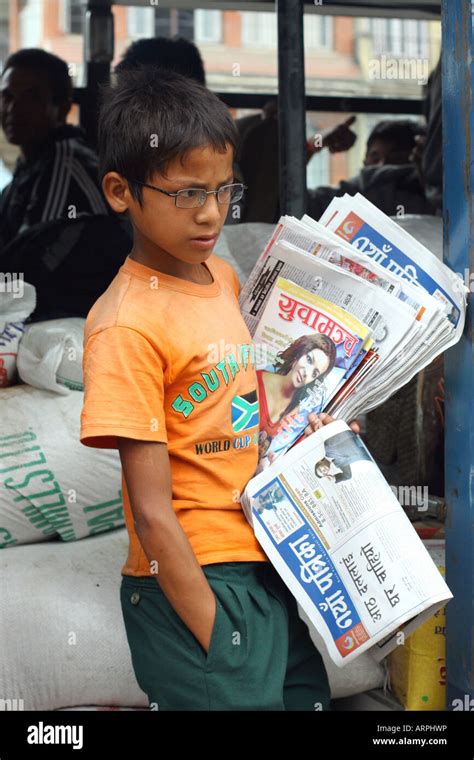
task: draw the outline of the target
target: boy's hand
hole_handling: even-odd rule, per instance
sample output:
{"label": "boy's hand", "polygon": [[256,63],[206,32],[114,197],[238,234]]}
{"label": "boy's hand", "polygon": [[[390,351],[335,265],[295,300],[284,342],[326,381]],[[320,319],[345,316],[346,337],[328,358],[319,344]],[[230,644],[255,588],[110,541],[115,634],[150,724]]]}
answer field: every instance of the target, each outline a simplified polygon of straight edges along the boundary
{"label": "boy's hand", "polygon": [[[306,427],[304,431],[304,436],[310,435],[320,429],[324,425],[326,425],[336,421],[333,417],[326,413],[321,413],[318,415],[311,413],[308,417],[309,424]],[[356,419],[348,424],[355,434],[360,434],[360,427]]]}

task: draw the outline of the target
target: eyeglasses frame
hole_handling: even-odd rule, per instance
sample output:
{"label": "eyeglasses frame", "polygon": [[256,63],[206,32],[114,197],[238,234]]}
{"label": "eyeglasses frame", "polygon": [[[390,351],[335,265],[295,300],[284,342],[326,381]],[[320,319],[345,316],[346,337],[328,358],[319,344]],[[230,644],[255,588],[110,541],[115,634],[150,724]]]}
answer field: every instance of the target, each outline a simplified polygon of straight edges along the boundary
{"label": "eyeglasses frame", "polygon": [[[217,196],[220,191],[225,187],[240,186],[242,189],[242,195],[247,188],[249,187],[242,183],[232,183],[226,184],[216,190],[209,191],[205,191],[204,188],[183,188],[182,190],[174,192],[170,192],[156,186],[133,179],[128,179],[129,182],[160,192],[170,197],[175,197],[175,206],[178,208],[199,208],[204,206],[207,200],[207,196],[210,194],[215,194]],[[185,207],[177,205],[176,199],[180,193],[185,192],[191,190],[195,190],[206,194],[206,197],[204,201],[196,206]],[[220,205],[231,205],[229,200],[229,204],[221,203],[218,198],[216,199]]]}

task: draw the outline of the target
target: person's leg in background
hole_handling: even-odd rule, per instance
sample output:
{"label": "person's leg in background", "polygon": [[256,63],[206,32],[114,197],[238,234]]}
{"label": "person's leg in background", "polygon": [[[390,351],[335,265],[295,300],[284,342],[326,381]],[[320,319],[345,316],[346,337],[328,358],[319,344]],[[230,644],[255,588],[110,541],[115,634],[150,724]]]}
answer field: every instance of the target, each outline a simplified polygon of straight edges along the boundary
{"label": "person's leg in background", "polygon": [[328,710],[330,703],[330,689],[326,670],[321,656],[311,639],[307,625],[299,616],[296,601],[273,567],[268,565],[265,574],[265,584],[269,592],[276,595],[285,609],[285,630],[281,632],[288,640],[286,671],[283,686],[283,696],[285,711],[315,711]]}
{"label": "person's leg in background", "polygon": [[310,638],[308,627],[299,616],[296,601],[288,591],[289,619],[289,643],[287,672],[284,687],[284,702],[286,710],[317,711],[330,709],[330,688],[326,671],[321,655]]}

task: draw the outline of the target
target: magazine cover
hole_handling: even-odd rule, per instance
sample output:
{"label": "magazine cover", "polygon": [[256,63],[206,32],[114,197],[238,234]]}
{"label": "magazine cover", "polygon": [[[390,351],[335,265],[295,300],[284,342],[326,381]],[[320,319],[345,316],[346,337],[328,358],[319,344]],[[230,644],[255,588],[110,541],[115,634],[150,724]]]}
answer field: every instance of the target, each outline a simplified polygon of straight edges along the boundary
{"label": "magazine cover", "polygon": [[308,414],[321,412],[363,359],[372,345],[371,330],[357,319],[337,306],[283,278],[278,278],[261,317],[253,339],[257,349],[257,371],[260,417],[259,456],[261,469],[286,450],[296,441],[308,423]]}

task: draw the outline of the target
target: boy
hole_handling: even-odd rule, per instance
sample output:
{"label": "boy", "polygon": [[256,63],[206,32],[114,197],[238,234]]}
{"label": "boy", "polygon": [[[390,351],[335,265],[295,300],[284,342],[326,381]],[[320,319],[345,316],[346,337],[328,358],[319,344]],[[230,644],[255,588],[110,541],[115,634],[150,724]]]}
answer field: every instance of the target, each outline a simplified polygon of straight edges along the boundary
{"label": "boy", "polygon": [[232,167],[237,131],[224,104],[201,85],[176,73],[146,69],[124,73],[104,104],[98,129],[104,194],[115,213],[128,213],[135,233],[132,251],[106,292],[97,300],[86,321],[84,363],[85,400],[81,421],[81,442],[88,446],[118,448],[121,457],[124,509],[130,542],[128,558],[122,570],[121,603],[135,675],[154,710],[317,710],[329,707],[329,686],[323,662],[297,612],[296,604],[255,539],[240,507],[239,496],[256,470],[258,454],[258,417],[257,386],[250,336],[238,308],[238,278],[232,267],[211,253],[231,203],[240,200],[243,188],[233,182]]}

